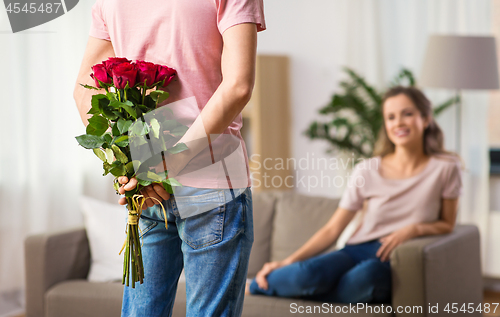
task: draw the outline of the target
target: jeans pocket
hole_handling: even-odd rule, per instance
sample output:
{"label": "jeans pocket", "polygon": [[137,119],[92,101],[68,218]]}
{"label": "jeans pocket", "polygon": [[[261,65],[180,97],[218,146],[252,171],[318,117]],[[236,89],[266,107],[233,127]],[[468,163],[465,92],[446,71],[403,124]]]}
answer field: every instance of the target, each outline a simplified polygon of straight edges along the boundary
{"label": "jeans pocket", "polygon": [[142,216],[141,217],[139,221],[139,238],[141,238],[146,235],[149,231],[158,225],[158,222],[152,220]]}
{"label": "jeans pocket", "polygon": [[183,241],[194,249],[198,249],[216,244],[222,241],[223,237],[223,233],[225,209],[225,205],[221,205],[211,210],[188,218],[182,219],[178,218],[177,223],[180,237]]}

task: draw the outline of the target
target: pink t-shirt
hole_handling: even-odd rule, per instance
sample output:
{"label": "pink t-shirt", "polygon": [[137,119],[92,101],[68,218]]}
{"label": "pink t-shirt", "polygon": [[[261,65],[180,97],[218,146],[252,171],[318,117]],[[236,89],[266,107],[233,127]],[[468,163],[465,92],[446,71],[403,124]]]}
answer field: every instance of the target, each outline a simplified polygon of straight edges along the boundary
{"label": "pink t-shirt", "polygon": [[[168,66],[176,69],[178,76],[165,90],[171,94],[164,105],[173,104],[175,119],[189,126],[200,113],[222,81],[221,58],[223,43],[222,33],[232,26],[243,23],[253,23],[257,25],[257,31],[266,29],[264,17],[262,0],[204,0],[193,2],[186,0],[181,1],[175,0],[97,0],[92,9],[92,20],[90,36],[111,41],[117,57],[125,57],[131,60],[143,60]],[[228,173],[235,174],[232,187],[250,186],[250,179],[248,173],[248,161],[244,143],[239,132],[242,126],[242,118],[240,113],[223,134],[233,136],[232,140],[237,140],[238,147],[230,146],[231,151],[227,150],[227,138],[218,138],[212,142],[212,152],[233,152],[233,160],[224,166],[219,162],[213,162],[213,157],[203,152],[192,161],[191,172],[176,177],[183,185],[204,188],[228,188]]]}
{"label": "pink t-shirt", "polygon": [[381,157],[377,156],[363,161],[356,165],[349,181],[348,187],[345,191],[339,203],[339,207],[355,212],[362,209],[364,201],[367,200],[367,207],[361,223],[351,237],[347,240],[346,244],[356,244],[380,238],[408,225],[417,223],[434,222],[440,219],[441,199],[453,199],[459,197],[462,189],[461,172],[459,162],[451,156],[435,155],[430,157],[428,163],[419,174],[405,179],[389,179],[382,177],[379,171]]}

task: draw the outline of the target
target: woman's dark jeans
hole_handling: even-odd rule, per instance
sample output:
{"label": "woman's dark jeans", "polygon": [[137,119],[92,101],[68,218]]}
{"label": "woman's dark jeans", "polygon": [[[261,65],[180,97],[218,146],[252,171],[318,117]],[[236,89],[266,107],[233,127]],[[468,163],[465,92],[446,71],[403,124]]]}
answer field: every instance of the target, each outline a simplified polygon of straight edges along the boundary
{"label": "woman's dark jeans", "polygon": [[274,296],[298,298],[336,303],[391,303],[391,276],[390,261],[383,262],[375,255],[381,244],[378,240],[372,240],[367,242],[354,245],[347,245],[342,249],[310,258],[304,261],[297,262],[273,271],[267,276],[268,284],[268,290],[259,288],[254,278],[250,286],[250,293]]}

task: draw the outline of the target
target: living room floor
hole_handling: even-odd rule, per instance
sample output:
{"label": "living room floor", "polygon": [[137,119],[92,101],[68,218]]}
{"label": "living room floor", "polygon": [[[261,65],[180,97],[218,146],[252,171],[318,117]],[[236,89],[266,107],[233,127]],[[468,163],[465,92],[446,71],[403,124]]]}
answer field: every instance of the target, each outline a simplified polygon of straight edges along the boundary
{"label": "living room floor", "polygon": [[[500,284],[497,284],[493,287],[489,287],[485,289],[484,294],[484,303],[500,303]],[[491,313],[484,313],[483,316],[492,317],[500,317],[500,304],[497,308],[495,313],[489,312]],[[11,316],[14,317],[25,317],[25,315],[18,315],[16,316]],[[493,309],[496,306],[492,306]]]}
{"label": "living room floor", "polygon": [[[484,295],[484,303],[500,303],[500,292],[491,291],[489,290],[485,290]],[[493,316],[500,317],[500,304],[497,308],[495,313],[491,313],[493,312],[482,314],[485,316],[491,317]],[[496,306],[491,306],[494,307]]]}

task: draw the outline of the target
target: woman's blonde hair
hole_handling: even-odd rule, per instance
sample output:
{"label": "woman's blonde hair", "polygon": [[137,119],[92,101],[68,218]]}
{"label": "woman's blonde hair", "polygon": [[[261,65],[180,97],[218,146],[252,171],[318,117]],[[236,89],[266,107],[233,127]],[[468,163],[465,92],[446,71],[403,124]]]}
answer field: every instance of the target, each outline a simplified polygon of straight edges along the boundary
{"label": "woman's blonde hair", "polygon": [[[429,124],[423,134],[423,150],[426,155],[450,155],[455,157],[462,161],[456,153],[448,151],[444,149],[444,136],[441,129],[434,119],[431,103],[421,90],[415,87],[396,86],[389,89],[384,95],[382,103],[382,112],[387,99],[398,95],[403,94],[411,100],[420,113],[422,117],[429,119]],[[389,139],[384,123],[382,126],[375,144],[374,152],[374,156],[384,156],[395,151],[395,144]]]}

